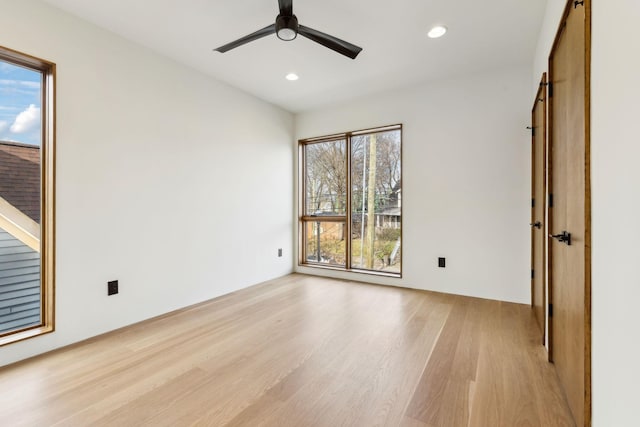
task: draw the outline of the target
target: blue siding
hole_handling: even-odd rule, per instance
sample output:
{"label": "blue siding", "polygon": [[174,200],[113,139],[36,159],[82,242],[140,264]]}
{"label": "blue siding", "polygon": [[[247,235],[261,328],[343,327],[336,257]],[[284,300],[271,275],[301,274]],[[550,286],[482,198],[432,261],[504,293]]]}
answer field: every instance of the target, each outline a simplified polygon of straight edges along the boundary
{"label": "blue siding", "polygon": [[40,254],[28,247],[5,231],[0,228],[0,333],[40,324],[41,291],[40,286]]}

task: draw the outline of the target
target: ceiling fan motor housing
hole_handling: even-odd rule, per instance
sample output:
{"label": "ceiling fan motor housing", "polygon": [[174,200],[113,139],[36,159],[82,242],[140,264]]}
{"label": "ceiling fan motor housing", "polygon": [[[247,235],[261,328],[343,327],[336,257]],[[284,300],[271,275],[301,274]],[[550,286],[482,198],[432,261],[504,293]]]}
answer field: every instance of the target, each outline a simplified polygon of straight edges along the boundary
{"label": "ceiling fan motor housing", "polygon": [[296,38],[298,33],[298,18],[294,15],[283,15],[281,14],[277,16],[275,25],[276,27],[276,34],[281,40],[290,41]]}
{"label": "ceiling fan motor housing", "polygon": [[293,0],[278,0],[279,9],[279,13],[275,20],[275,22],[265,27],[246,36],[215,49],[217,51],[223,53],[258,39],[271,35],[275,32],[278,38],[285,41],[295,40],[298,34],[312,41],[324,46],[352,59],[355,59],[362,50],[362,48],[333,36],[303,25],[299,25],[297,17],[293,13],[292,4]]}

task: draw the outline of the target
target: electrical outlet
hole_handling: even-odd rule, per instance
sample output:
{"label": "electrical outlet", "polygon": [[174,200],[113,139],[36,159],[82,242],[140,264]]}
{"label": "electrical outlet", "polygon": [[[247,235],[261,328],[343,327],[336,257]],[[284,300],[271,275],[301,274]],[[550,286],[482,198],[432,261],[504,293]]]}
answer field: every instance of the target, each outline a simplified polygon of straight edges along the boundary
{"label": "electrical outlet", "polygon": [[282,257],[283,251],[282,253],[282,248],[279,248],[278,251],[278,257]]}
{"label": "electrical outlet", "polygon": [[446,261],[444,257],[439,257],[438,260],[438,267],[443,268],[447,267],[446,266]]}
{"label": "electrical outlet", "polygon": [[108,293],[109,297],[111,295],[117,294],[119,293],[119,289],[118,280],[113,280],[115,281],[109,281],[108,284]]}

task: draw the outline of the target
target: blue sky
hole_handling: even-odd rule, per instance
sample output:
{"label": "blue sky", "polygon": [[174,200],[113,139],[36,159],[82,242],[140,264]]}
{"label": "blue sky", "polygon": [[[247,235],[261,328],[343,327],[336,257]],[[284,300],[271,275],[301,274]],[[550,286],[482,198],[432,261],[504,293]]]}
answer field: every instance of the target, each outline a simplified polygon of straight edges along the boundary
{"label": "blue sky", "polygon": [[41,136],[40,132],[41,126],[41,73],[33,71],[4,62],[0,60],[0,140],[18,142],[36,145],[40,145]]}

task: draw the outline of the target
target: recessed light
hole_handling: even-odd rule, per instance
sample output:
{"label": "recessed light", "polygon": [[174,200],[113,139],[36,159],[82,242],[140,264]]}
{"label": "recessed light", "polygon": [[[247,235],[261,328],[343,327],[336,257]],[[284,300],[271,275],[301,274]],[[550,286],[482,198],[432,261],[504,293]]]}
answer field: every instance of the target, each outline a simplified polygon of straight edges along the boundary
{"label": "recessed light", "polygon": [[286,79],[290,81],[295,81],[299,79],[299,76],[297,74],[293,73],[290,73],[286,75]]}
{"label": "recessed light", "polygon": [[434,26],[428,33],[428,37],[433,38],[437,38],[441,37],[447,32],[447,28],[443,26]]}

